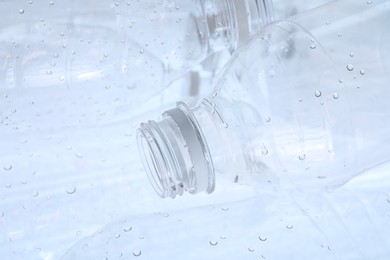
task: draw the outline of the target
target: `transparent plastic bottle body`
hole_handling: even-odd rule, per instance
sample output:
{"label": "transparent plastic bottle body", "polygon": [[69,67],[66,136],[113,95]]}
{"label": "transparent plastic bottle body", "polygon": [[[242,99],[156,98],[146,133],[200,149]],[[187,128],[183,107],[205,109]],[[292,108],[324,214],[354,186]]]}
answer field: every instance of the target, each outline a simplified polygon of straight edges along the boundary
{"label": "transparent plastic bottle body", "polygon": [[273,183],[280,181],[285,185],[304,185],[305,189],[332,189],[343,184],[362,171],[389,159],[390,107],[388,100],[390,93],[388,88],[390,63],[388,58],[390,53],[387,43],[390,38],[389,21],[390,3],[386,1],[338,1],[286,21],[268,25],[262,33],[239,49],[216,82],[211,96],[196,107],[190,108],[180,102],[177,108],[165,112],[161,121],[157,123],[153,121],[141,125],[138,135],[139,145],[144,164],[153,185],[161,197],[173,197],[186,191],[193,193],[201,191],[212,192],[220,177],[236,181],[262,179]]}
{"label": "transparent plastic bottle body", "polygon": [[[154,1],[150,2],[138,1],[99,3],[91,1],[80,3],[76,1],[60,2],[1,2],[4,18],[1,23],[1,51],[0,58],[2,65],[0,76],[1,88],[28,88],[47,87],[90,88],[92,92],[95,85],[113,85],[130,89],[133,103],[139,103],[160,91],[170,82],[192,67],[198,64],[215,51],[227,48],[231,51],[248,35],[254,33],[263,25],[269,22],[266,11],[259,9],[245,10],[246,7],[255,5],[258,1],[224,1]],[[239,28],[236,20],[240,21]]]}

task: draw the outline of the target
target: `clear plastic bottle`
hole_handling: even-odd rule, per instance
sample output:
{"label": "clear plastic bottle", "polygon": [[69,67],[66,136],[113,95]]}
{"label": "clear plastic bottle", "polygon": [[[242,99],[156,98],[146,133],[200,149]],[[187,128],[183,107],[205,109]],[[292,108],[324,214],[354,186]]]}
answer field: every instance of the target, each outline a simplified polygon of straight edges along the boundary
{"label": "clear plastic bottle", "polygon": [[224,0],[212,1],[136,1],[98,2],[94,1],[80,2],[71,0],[65,2],[57,1],[43,2],[37,1],[13,2],[0,2],[3,18],[1,22],[0,43],[0,87],[8,89],[21,88],[66,87],[71,90],[83,88],[92,92],[98,86],[116,86],[130,89],[133,96],[132,103],[139,103],[159,91],[174,79],[215,52],[226,48],[232,51],[252,34],[258,32],[261,27],[270,21],[272,9],[265,8],[269,1],[248,0],[244,1],[228,1]]}
{"label": "clear plastic bottle", "polygon": [[335,2],[293,18],[267,26],[259,36],[251,40],[237,51],[216,82],[211,96],[192,108],[181,102],[173,109],[165,112],[160,122],[151,121],[142,124],[138,131],[139,150],[151,183],[161,197],[174,197],[186,191],[193,193],[204,191],[210,193],[223,178],[236,182],[261,180],[308,189],[332,189],[343,184],[363,170],[390,159],[390,90],[387,85],[390,80],[390,52],[388,43],[390,39],[390,1],[345,0]]}

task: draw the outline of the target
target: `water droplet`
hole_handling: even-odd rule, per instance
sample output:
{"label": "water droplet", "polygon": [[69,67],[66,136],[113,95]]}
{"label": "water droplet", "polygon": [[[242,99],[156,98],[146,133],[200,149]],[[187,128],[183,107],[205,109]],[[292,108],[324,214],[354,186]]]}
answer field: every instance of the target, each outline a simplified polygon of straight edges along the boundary
{"label": "water droplet", "polygon": [[338,33],[338,37],[341,37],[343,35],[340,33]]}
{"label": "water droplet", "polygon": [[223,128],[228,128],[228,125],[225,121],[223,125],[225,127]]}
{"label": "water droplet", "polygon": [[271,121],[271,117],[267,116],[269,117],[266,117],[266,122],[270,122]]}
{"label": "water droplet", "polygon": [[354,66],[351,64],[347,64],[347,66],[346,67],[348,71],[353,71],[354,70]]}
{"label": "water droplet", "polygon": [[49,2],[50,5],[54,5],[54,2],[52,1]]}
{"label": "water droplet", "polygon": [[31,0],[28,1],[29,4],[33,4],[33,1]]}
{"label": "water droplet", "polygon": [[268,150],[267,147],[263,145],[261,149],[262,149],[262,155],[267,155],[268,154]]}
{"label": "water droplet", "polygon": [[59,56],[59,54],[58,53],[54,53],[53,56],[54,58],[58,58]]}
{"label": "water droplet", "polygon": [[372,4],[372,1],[368,1],[365,3],[369,4]]}
{"label": "water droplet", "polygon": [[333,97],[334,99],[338,99],[339,97],[339,95],[336,91],[334,94],[333,92]]}
{"label": "water droplet", "polygon": [[317,90],[316,92],[315,90],[315,95],[316,97],[320,97],[322,93],[320,92],[322,91]]}
{"label": "water droplet", "polygon": [[33,191],[32,196],[34,197],[38,197],[39,193],[38,191]]}
{"label": "water droplet", "polygon": [[11,188],[12,186],[13,185],[8,183],[4,185],[6,188]]}
{"label": "water droplet", "polygon": [[316,49],[316,45],[315,44],[311,44],[310,47],[312,49]]}
{"label": "water droplet", "polygon": [[24,14],[25,10],[24,12],[24,9],[19,9],[19,14]]}
{"label": "water droplet", "polygon": [[248,247],[248,251],[250,252],[254,252],[254,248],[250,247]]}
{"label": "water droplet", "polygon": [[209,243],[211,246],[215,246],[219,243],[216,241],[210,240]]}
{"label": "water droplet", "polygon": [[66,193],[70,195],[75,193],[76,191],[76,186],[68,186],[66,189]]}
{"label": "water droplet", "polygon": [[143,51],[145,50],[141,49],[139,50],[140,54],[143,54],[145,52]]}
{"label": "water droplet", "polygon": [[133,255],[137,257],[141,255],[142,251],[141,253],[141,250],[135,250],[137,251],[133,251]]}
{"label": "water droplet", "polygon": [[293,227],[293,225],[286,225],[287,230],[288,229],[292,229]]}
{"label": "water droplet", "polygon": [[228,211],[229,209],[229,207],[222,207],[222,209],[221,207],[222,211]]}
{"label": "water droplet", "polygon": [[124,230],[126,232],[128,232],[132,230],[132,228],[130,225],[129,227],[125,227]]}
{"label": "water droplet", "polygon": [[305,154],[301,154],[300,156],[299,154],[299,160],[303,160],[307,157],[306,156]]}
{"label": "water droplet", "polygon": [[0,217],[2,217],[6,214],[5,213],[1,211],[0,213]]}
{"label": "water droplet", "polygon": [[360,72],[361,75],[365,75],[365,73],[366,73],[364,69],[361,69]]}
{"label": "water droplet", "polygon": [[339,79],[339,83],[343,83],[343,79]]}
{"label": "water droplet", "polygon": [[257,237],[259,238],[259,240],[263,242],[267,240],[267,237],[262,238],[261,236]]}
{"label": "water droplet", "polygon": [[3,166],[3,169],[6,171],[12,170],[13,166],[11,164]]}
{"label": "water droplet", "polygon": [[350,57],[354,57],[356,55],[354,53],[350,53],[349,55]]}
{"label": "water droplet", "polygon": [[120,234],[116,234],[115,237],[116,238],[120,238]]}
{"label": "water droplet", "polygon": [[387,198],[387,202],[390,203],[390,198]]}
{"label": "water droplet", "polygon": [[219,237],[223,240],[226,239],[226,236],[222,235]]}

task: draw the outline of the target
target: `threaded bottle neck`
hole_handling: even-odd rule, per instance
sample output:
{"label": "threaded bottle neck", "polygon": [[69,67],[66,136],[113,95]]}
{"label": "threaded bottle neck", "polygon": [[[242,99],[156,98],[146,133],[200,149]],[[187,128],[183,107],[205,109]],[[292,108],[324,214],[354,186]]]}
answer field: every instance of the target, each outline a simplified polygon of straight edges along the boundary
{"label": "threaded bottle neck", "polygon": [[183,103],[178,103],[176,108],[167,111],[163,113],[163,118],[160,122],[150,121],[147,123],[142,123],[138,130],[137,137],[139,152],[149,179],[153,187],[159,196],[163,198],[169,197],[173,198],[178,195],[182,195],[184,191],[194,194],[203,191],[210,193],[214,190],[215,182],[214,169],[208,146],[199,126],[190,109]]}
{"label": "threaded bottle neck", "polygon": [[263,26],[273,21],[273,8],[271,0],[204,0],[203,5],[204,14],[210,38],[210,45],[211,49],[218,49],[225,46],[232,52],[242,43],[248,40],[253,35],[257,34]]}

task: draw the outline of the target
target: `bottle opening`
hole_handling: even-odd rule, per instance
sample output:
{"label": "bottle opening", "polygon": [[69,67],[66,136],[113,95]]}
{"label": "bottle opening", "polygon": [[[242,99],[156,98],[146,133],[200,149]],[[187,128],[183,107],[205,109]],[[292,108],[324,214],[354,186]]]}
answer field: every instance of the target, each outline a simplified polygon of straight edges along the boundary
{"label": "bottle opening", "polygon": [[143,164],[148,177],[150,182],[157,193],[160,197],[164,198],[168,196],[168,191],[164,189],[167,185],[163,183],[167,178],[162,176],[168,174],[167,164],[162,155],[161,149],[158,145],[158,142],[151,131],[147,124],[142,123],[140,127],[137,132],[137,137],[138,147]]}
{"label": "bottle opening", "polygon": [[203,191],[210,193],[214,190],[215,184],[214,170],[211,158],[207,144],[198,124],[190,109],[183,103],[178,103],[178,107],[167,111],[163,113],[163,118],[160,122],[150,121],[143,123],[137,131],[137,137],[138,147],[142,161],[148,177],[154,189],[161,198],[169,197],[173,198],[177,195],[182,195],[184,191],[194,194]]}

